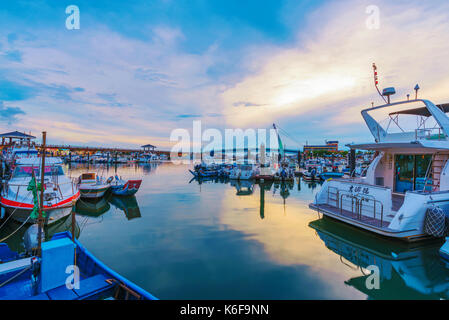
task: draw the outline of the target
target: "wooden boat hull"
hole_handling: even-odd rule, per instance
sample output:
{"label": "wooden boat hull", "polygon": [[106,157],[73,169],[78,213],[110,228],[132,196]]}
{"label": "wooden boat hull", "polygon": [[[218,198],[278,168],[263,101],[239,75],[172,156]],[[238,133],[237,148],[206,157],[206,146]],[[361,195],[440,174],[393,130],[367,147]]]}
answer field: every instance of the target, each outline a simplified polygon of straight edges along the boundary
{"label": "wooden boat hull", "polygon": [[[79,268],[81,277],[80,279],[79,288],[68,289],[65,284],[59,287],[43,292],[37,294],[33,294],[31,280],[31,258],[20,259],[3,264],[3,268],[0,273],[0,277],[1,283],[10,278],[19,272],[22,272],[20,278],[9,282],[0,289],[0,300],[97,300],[112,299],[147,300],[158,300],[153,295],[117,273],[104,264],[93,255],[75,239],[76,257],[77,267]],[[51,241],[65,238],[71,240],[72,238],[70,232],[62,232],[54,235]]]}
{"label": "wooden boat hull", "polygon": [[142,180],[128,180],[125,184],[117,185],[113,185],[111,186],[111,190],[114,195],[125,196],[131,196],[135,194],[139,190]]}
{"label": "wooden boat hull", "polygon": [[106,186],[108,187],[95,188],[91,187],[79,187],[80,193],[81,198],[98,198],[103,197],[105,193],[109,190],[110,186]]}

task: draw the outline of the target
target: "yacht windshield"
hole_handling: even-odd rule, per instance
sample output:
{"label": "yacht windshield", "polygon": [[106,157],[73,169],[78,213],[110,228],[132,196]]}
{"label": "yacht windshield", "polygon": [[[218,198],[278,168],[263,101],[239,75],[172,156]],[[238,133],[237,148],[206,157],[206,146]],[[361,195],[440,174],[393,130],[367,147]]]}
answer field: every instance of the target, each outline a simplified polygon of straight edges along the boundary
{"label": "yacht windshield", "polygon": [[[34,166],[19,166],[15,168],[13,175],[15,177],[31,177],[32,175],[33,170],[36,177],[40,177],[40,167]],[[64,175],[64,171],[62,167],[62,166],[57,165],[59,166],[45,166],[45,176],[60,175]]]}

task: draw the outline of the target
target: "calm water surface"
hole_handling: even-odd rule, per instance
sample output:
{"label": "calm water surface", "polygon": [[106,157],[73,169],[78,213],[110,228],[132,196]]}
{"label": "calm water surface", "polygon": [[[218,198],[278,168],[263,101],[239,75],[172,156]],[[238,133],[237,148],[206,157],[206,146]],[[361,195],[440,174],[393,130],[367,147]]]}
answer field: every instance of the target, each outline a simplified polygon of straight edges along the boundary
{"label": "calm water surface", "polygon": [[[448,298],[449,270],[438,255],[439,242],[411,245],[387,241],[327,219],[320,219],[317,213],[307,208],[320,186],[296,181],[290,185],[270,184],[262,186],[250,184],[219,181],[191,181],[192,176],[188,171],[189,166],[165,163],[158,165],[135,165],[112,167],[90,165],[89,169],[107,177],[116,173],[127,178],[143,178],[142,186],[134,198],[109,197],[95,203],[84,201],[77,204],[77,220],[80,241],[95,255],[113,269],[161,299],[365,299],[370,298],[391,299],[410,298],[429,299]],[[380,278],[379,289],[368,290],[366,285],[369,264],[379,267]],[[72,177],[88,170],[86,165],[71,166]],[[69,219],[53,228],[53,232],[68,228],[70,223]]]}

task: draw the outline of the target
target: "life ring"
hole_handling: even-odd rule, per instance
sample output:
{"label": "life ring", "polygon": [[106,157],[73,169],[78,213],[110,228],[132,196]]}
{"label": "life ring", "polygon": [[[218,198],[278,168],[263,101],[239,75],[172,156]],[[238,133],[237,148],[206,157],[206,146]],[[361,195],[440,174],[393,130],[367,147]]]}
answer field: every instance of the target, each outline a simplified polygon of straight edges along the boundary
{"label": "life ring", "polygon": [[107,179],[106,183],[108,184],[112,182],[114,178],[115,177],[111,176]]}

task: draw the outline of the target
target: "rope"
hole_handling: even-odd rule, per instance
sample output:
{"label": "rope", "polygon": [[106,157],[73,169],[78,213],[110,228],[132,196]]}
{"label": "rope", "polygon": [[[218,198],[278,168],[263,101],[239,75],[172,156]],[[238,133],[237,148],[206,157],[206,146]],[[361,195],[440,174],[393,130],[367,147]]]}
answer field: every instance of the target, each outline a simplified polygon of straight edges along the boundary
{"label": "rope", "polygon": [[27,267],[9,279],[0,284],[0,287],[2,287],[13,280],[17,278],[27,271],[27,270],[31,269],[31,265]]}
{"label": "rope", "polygon": [[[16,207],[13,211],[2,224],[0,227],[0,229],[5,225],[8,220],[12,217],[18,208],[21,208],[21,204],[20,206]],[[31,193],[31,190],[25,198],[24,201],[27,200],[27,199]]]}
{"label": "rope", "polygon": [[30,218],[30,216],[28,216],[28,218],[13,232],[9,235],[2,239],[0,239],[0,242],[4,242],[5,241],[8,239],[24,226],[28,221]]}

